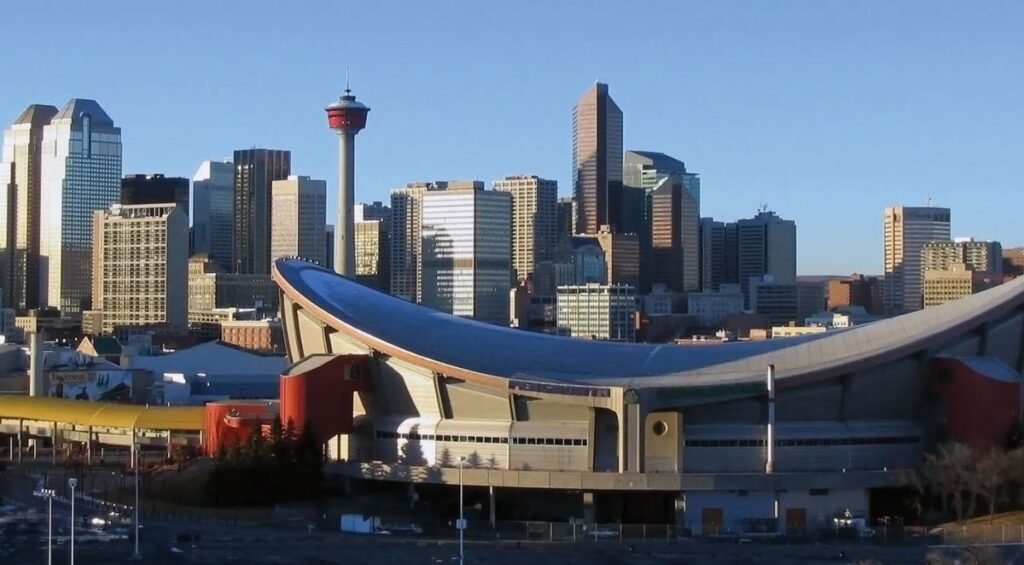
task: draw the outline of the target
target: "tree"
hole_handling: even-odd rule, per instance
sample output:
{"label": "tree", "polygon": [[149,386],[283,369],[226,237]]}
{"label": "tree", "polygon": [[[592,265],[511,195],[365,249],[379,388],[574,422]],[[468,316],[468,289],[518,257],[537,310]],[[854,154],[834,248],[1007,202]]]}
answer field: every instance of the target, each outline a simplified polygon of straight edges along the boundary
{"label": "tree", "polygon": [[989,517],[991,521],[995,513],[997,505],[1004,503],[1007,498],[1011,468],[1011,460],[1003,449],[993,447],[976,462],[976,470],[970,478],[968,485],[973,494],[987,501]]}
{"label": "tree", "polygon": [[924,463],[921,470],[921,480],[919,487],[928,489],[941,497],[943,501],[952,505],[958,521],[964,521],[966,506],[973,496],[970,486],[974,481],[973,456],[969,448],[963,444],[955,443],[947,443],[939,446],[935,453],[926,454]]}

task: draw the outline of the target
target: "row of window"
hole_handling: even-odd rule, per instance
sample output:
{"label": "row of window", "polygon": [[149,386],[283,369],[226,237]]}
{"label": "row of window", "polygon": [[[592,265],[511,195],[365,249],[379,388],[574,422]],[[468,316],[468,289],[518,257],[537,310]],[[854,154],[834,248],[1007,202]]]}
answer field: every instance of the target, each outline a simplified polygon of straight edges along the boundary
{"label": "row of window", "polygon": [[439,434],[403,433],[379,430],[376,433],[377,439],[403,439],[415,441],[436,441],[449,442],[503,444],[524,445],[577,446],[588,446],[588,440],[579,438],[538,438],[482,436],[455,435]]}
{"label": "row of window", "polygon": [[[898,436],[894,437],[871,437],[849,438],[815,438],[775,440],[775,446],[780,447],[829,446],[918,444],[921,440],[918,436]],[[709,439],[707,440],[685,440],[685,447],[764,447],[767,442],[763,439]]]}

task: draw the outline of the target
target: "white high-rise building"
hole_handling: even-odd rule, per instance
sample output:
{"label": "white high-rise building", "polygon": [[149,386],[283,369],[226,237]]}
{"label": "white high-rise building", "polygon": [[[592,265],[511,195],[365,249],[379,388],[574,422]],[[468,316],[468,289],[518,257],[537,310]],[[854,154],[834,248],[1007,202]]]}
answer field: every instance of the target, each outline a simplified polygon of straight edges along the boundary
{"label": "white high-rise building", "polygon": [[71,99],[43,130],[42,149],[41,215],[40,230],[42,263],[46,266],[40,269],[41,304],[59,308],[63,314],[77,315],[91,306],[91,295],[93,236],[92,224],[94,212],[104,210],[119,201],[122,169],[122,150],[120,129],[96,101],[83,99]]}
{"label": "white high-rise building", "polygon": [[525,281],[533,276],[537,263],[551,259],[557,241],[556,230],[557,182],[540,178],[536,176],[510,176],[494,182],[493,187],[495,191],[506,192],[512,194],[512,241],[513,267],[518,281]]}
{"label": "white high-rise building", "polygon": [[2,153],[0,157],[0,278],[0,291],[3,305],[20,309],[37,308],[39,304],[40,254],[40,229],[41,151],[43,129],[59,111],[54,106],[33,104],[26,109],[4,133]]}
{"label": "white high-rise building", "polygon": [[884,300],[886,311],[891,314],[898,314],[922,309],[922,248],[929,242],[951,240],[950,209],[935,207],[910,207],[898,206],[886,208],[884,214],[884,257],[885,279]]}
{"label": "white high-rise building", "polygon": [[232,228],[234,220],[233,197],[234,167],[232,161],[204,161],[199,167],[193,178],[190,208],[191,212],[193,253],[206,254],[226,272],[232,269]]}
{"label": "white high-rise building", "polygon": [[188,308],[188,215],[173,203],[142,205],[112,205],[108,211],[95,211],[93,230],[94,249],[92,281],[93,309],[102,314],[101,333],[110,334],[118,327],[155,324],[164,324],[181,329],[186,329]]}
{"label": "white high-rise building", "polygon": [[509,323],[509,291],[511,287],[511,198],[508,193],[483,190],[483,182],[449,183],[446,190],[425,192],[422,196],[422,304],[447,313],[505,326]]}
{"label": "white high-rise building", "polygon": [[286,179],[273,181],[271,190],[272,212],[271,260],[283,257],[299,257],[313,261],[320,265],[326,265],[326,247],[323,235],[326,228],[326,181],[310,179],[306,176],[291,175]]}

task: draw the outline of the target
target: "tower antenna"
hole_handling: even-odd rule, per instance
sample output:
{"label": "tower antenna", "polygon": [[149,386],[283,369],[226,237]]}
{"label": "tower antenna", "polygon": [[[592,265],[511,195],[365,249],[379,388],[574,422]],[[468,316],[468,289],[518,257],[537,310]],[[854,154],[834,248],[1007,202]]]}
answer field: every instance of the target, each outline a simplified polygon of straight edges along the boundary
{"label": "tower antenna", "polygon": [[346,64],[346,83],[345,90],[346,92],[350,92],[350,69],[348,64]]}

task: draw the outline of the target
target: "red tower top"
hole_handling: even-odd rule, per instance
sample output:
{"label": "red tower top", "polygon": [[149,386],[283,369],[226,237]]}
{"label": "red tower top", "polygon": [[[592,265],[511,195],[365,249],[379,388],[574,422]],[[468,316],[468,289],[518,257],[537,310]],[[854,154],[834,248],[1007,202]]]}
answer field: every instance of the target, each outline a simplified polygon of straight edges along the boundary
{"label": "red tower top", "polygon": [[326,107],[330,129],[338,131],[356,133],[365,128],[367,115],[370,108],[361,103],[356,101],[356,98],[347,87],[339,100]]}

